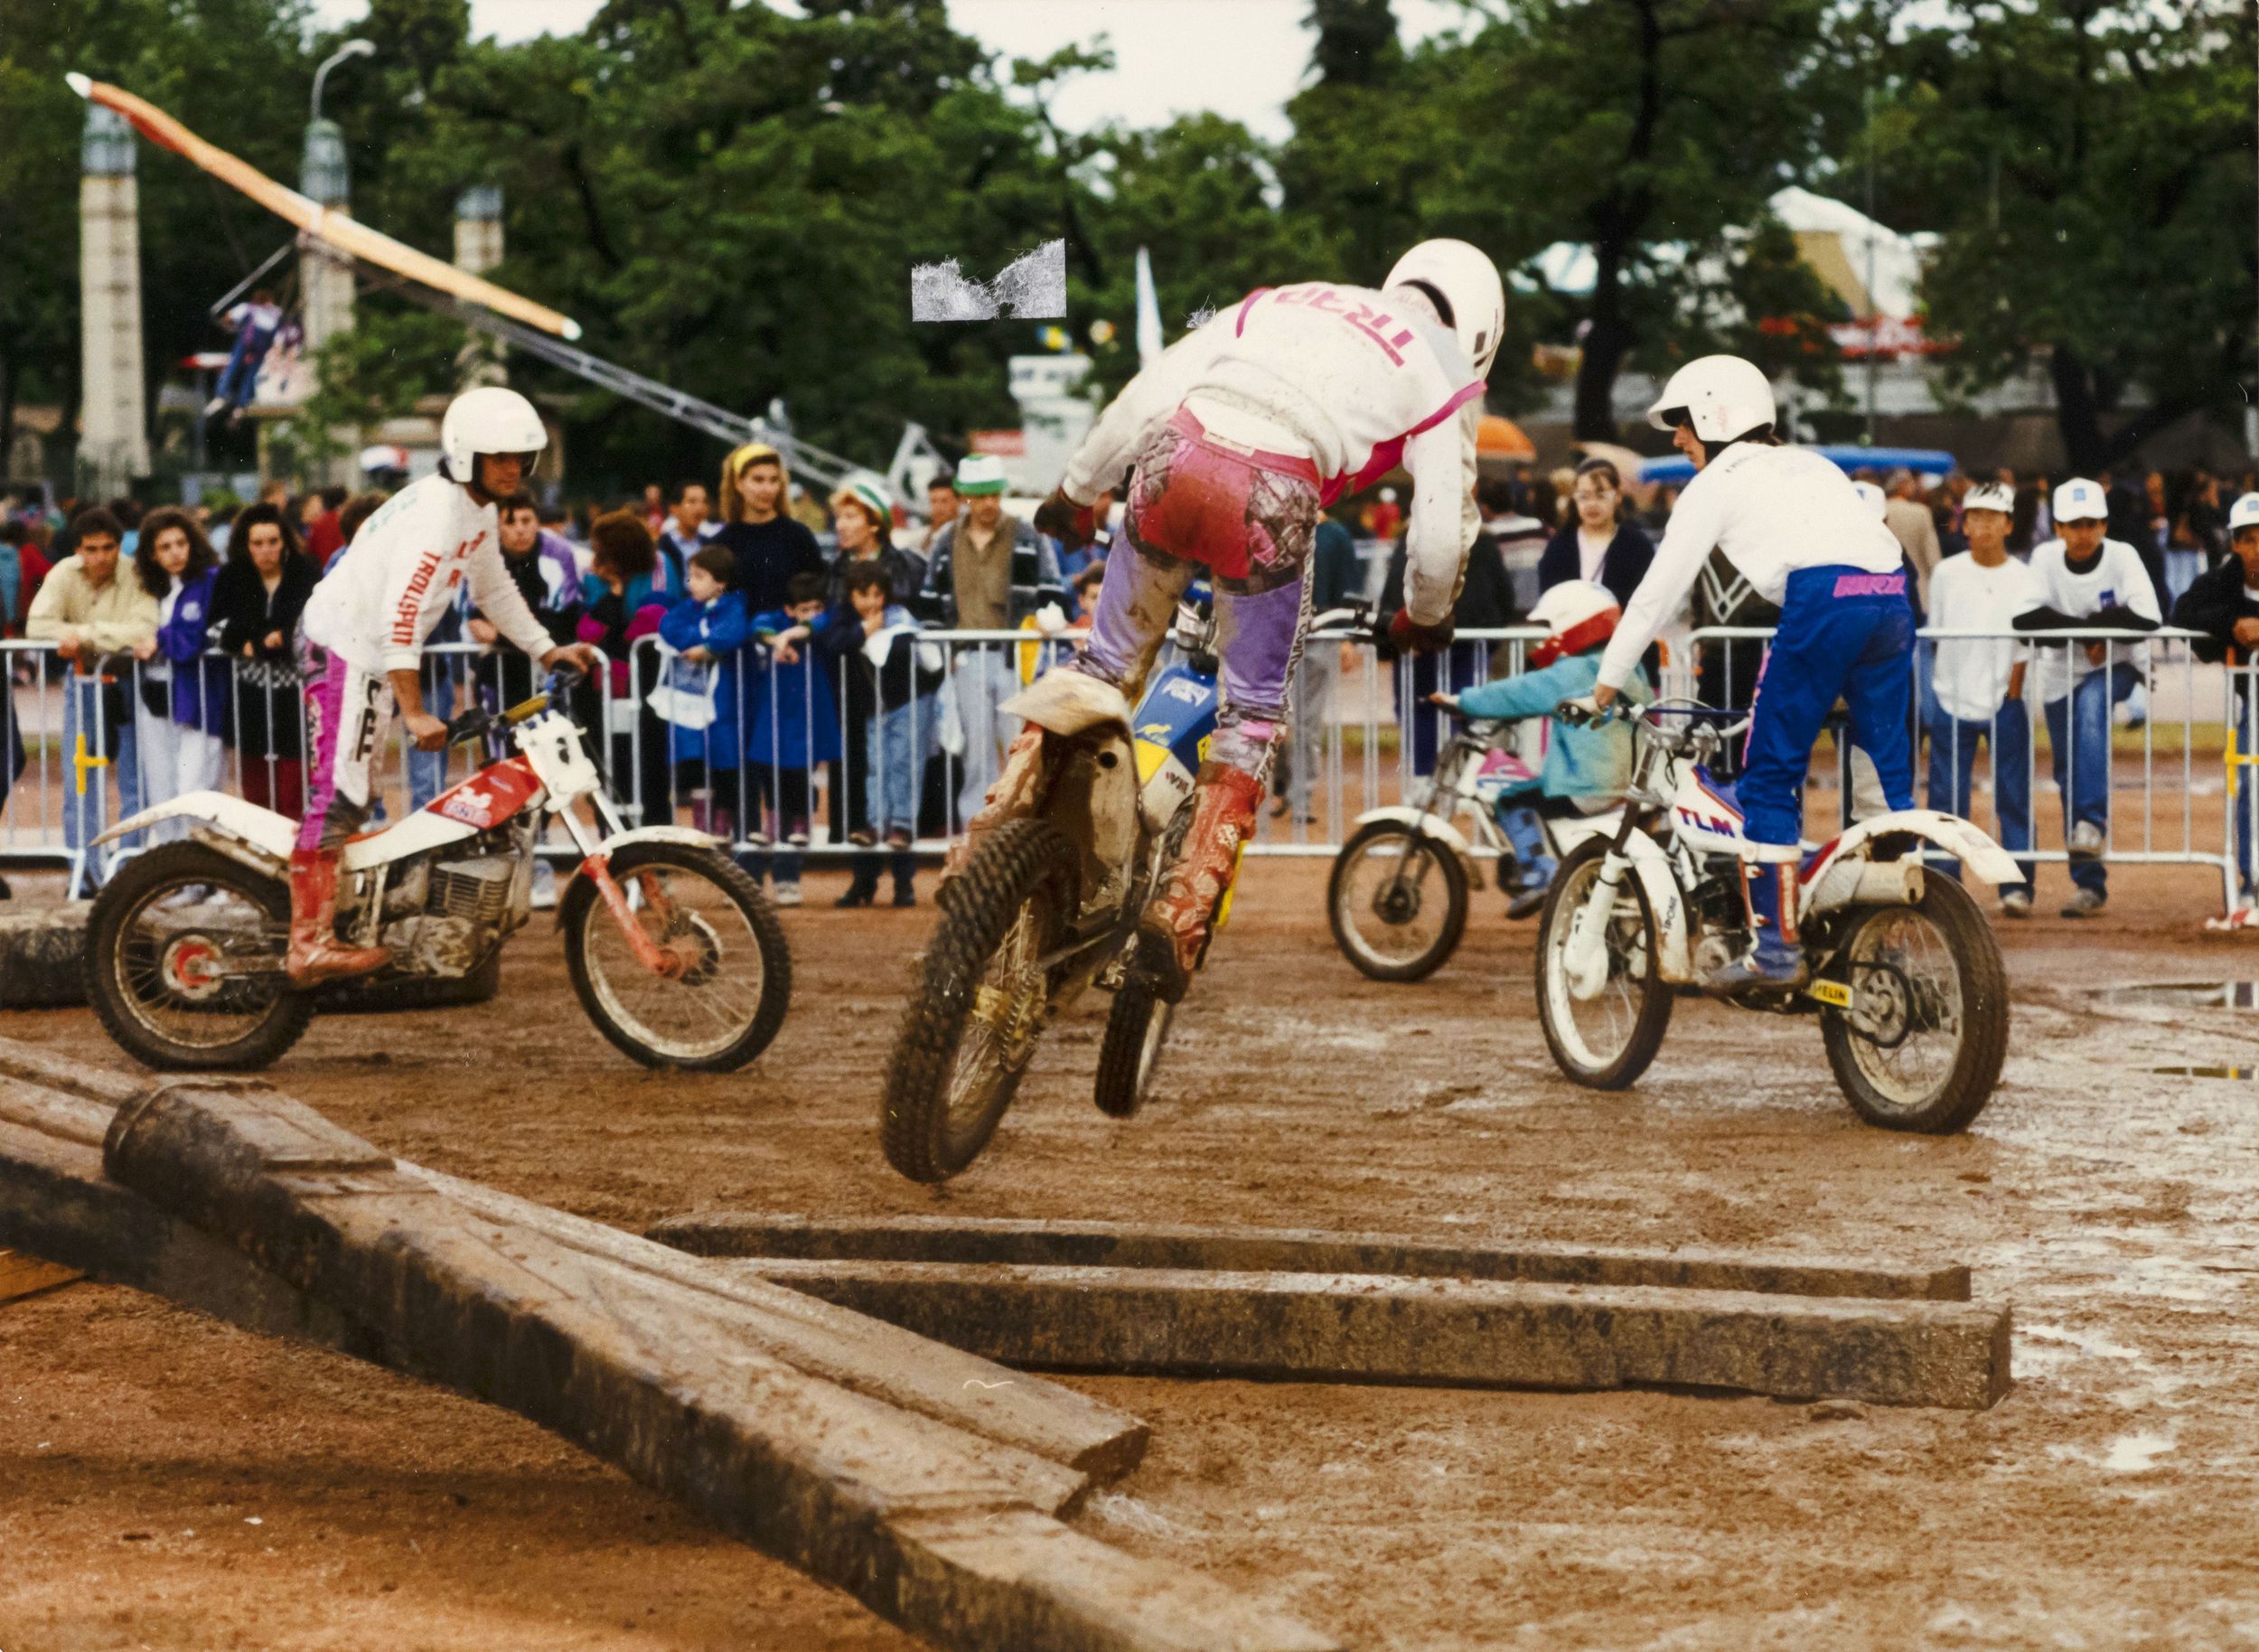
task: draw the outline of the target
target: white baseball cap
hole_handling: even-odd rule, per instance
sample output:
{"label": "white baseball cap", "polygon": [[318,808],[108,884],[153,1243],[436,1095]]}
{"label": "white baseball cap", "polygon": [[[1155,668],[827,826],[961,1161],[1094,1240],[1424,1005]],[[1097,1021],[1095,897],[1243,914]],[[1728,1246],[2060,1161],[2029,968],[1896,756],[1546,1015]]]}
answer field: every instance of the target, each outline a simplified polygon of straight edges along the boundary
{"label": "white baseball cap", "polygon": [[1989,510],[2013,516],[2015,503],[2013,491],[2004,483],[1986,483],[1972,485],[1962,499],[1963,511]]}
{"label": "white baseball cap", "polygon": [[2107,497],[2100,484],[2091,480],[2074,478],[2060,484],[2054,493],[2051,508],[2054,520],[2058,523],[2078,521],[2108,521]]}

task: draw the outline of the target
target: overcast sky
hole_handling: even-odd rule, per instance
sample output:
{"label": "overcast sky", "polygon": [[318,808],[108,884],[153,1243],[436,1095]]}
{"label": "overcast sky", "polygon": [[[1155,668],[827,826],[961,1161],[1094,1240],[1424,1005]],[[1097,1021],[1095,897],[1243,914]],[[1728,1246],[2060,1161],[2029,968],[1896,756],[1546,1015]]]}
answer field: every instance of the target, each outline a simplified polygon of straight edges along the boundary
{"label": "overcast sky", "polygon": [[[1308,63],[1313,36],[1302,24],[1311,0],[949,0],[955,24],[998,52],[1033,59],[1105,33],[1119,61],[1113,73],[1080,77],[1055,105],[1054,117],[1072,131],[1117,118],[1137,126],[1159,125],[1178,113],[1208,110],[1239,119],[1261,136],[1278,138],[1288,131],[1282,106],[1298,88]],[[472,0],[473,30],[511,42],[547,32],[577,32],[599,8],[599,0]],[[1455,25],[1466,14],[1448,0],[1395,0],[1395,10],[1408,42]],[[317,0],[316,13],[326,25],[345,26],[367,14],[367,0]]]}

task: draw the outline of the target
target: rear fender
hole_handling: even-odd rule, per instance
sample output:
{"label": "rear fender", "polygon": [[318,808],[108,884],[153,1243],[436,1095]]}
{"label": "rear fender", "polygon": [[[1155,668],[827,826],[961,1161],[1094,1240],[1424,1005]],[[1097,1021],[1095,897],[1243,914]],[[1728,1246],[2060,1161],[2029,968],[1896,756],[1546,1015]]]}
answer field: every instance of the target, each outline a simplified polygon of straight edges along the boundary
{"label": "rear fender", "polygon": [[1127,893],[1139,848],[1141,786],[1128,725],[1101,718],[1084,725],[1056,755],[1042,813],[1078,850],[1082,908],[1086,912],[1120,901]]}
{"label": "rear fender", "polygon": [[1118,688],[1079,671],[1054,670],[1001,704],[1000,710],[1057,734],[1073,737],[1105,723],[1116,724],[1126,739],[1130,730],[1132,709],[1126,696]]}
{"label": "rear fender", "polygon": [[1978,879],[1996,887],[2021,883],[2023,876],[2013,859],[1982,830],[1960,817],[1933,810],[1918,809],[1894,812],[1867,819],[1846,831],[1801,879],[1804,889],[1817,892],[1839,863],[1873,859],[1874,840],[1895,835],[1919,837],[1959,862]]}
{"label": "rear fender", "polygon": [[299,826],[279,814],[235,796],[214,790],[188,793],[128,817],[95,838],[89,847],[105,844],[169,819],[181,818],[204,829],[198,836],[238,840],[273,859],[286,863],[295,844]]}

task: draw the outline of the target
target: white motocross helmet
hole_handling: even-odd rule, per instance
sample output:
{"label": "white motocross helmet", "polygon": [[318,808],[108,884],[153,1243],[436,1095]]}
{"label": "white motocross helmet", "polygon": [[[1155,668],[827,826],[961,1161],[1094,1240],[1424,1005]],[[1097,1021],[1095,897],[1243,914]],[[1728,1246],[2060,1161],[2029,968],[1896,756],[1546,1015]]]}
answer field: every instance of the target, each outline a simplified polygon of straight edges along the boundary
{"label": "white motocross helmet", "polygon": [[473,389],[457,397],[448,407],[442,421],[440,445],[448,476],[467,485],[475,480],[475,457],[481,454],[515,454],[528,456],[527,472],[530,475],[536,456],[547,446],[547,431],[531,403],[523,395],[505,388],[491,386]]}
{"label": "white motocross helmet", "polygon": [[1562,657],[1580,653],[1609,639],[1622,615],[1617,597],[1604,587],[1592,581],[1572,580],[1554,586],[1544,592],[1527,615],[1531,624],[1546,625],[1552,634],[1532,649],[1528,659],[1533,669],[1541,669]]}
{"label": "white motocross helmet", "polygon": [[1383,289],[1411,285],[1429,296],[1465,351],[1477,377],[1486,377],[1499,348],[1505,319],[1504,284],[1491,258],[1469,243],[1448,238],[1430,239],[1418,244],[1399,258],[1382,284]]}
{"label": "white motocross helmet", "polygon": [[1724,443],[1776,421],[1777,410],[1769,382],[1761,370],[1743,358],[1720,353],[1693,360],[1674,372],[1647,412],[1648,423],[1657,429],[1672,430],[1683,419],[1707,446]]}

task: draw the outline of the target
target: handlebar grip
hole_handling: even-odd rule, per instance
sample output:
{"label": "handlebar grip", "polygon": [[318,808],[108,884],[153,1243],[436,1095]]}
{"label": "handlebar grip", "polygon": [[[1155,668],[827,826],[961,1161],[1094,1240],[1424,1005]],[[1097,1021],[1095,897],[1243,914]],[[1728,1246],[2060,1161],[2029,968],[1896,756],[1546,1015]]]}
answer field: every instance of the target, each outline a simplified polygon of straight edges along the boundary
{"label": "handlebar grip", "polygon": [[488,712],[483,707],[472,706],[447,722],[447,743],[450,747],[462,744],[483,733],[491,719]]}

